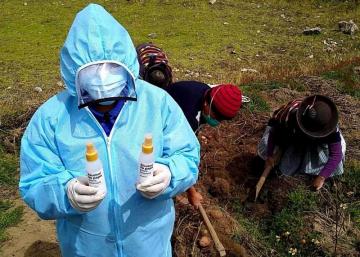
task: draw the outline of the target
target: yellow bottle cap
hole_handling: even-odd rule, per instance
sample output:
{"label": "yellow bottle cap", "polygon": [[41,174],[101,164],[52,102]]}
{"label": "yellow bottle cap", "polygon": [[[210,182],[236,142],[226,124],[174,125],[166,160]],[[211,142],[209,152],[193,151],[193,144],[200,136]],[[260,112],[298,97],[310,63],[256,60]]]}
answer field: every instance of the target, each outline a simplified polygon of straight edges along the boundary
{"label": "yellow bottle cap", "polygon": [[87,142],[86,149],[86,157],[87,161],[96,161],[98,158],[98,154],[95,147],[94,147],[93,143],[89,142],[88,144]]}
{"label": "yellow bottle cap", "polygon": [[152,135],[150,134],[146,134],[145,137],[144,142],[142,146],[142,152],[146,154],[149,154],[153,152]]}

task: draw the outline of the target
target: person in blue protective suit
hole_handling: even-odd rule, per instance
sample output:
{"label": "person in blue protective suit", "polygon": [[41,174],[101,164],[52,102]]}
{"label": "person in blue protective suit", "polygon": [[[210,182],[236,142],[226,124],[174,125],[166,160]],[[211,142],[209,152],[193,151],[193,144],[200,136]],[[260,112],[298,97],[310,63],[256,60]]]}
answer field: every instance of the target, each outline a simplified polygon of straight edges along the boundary
{"label": "person in blue protective suit", "polygon": [[[19,186],[24,201],[44,219],[56,219],[57,232],[62,255],[66,257],[81,256],[162,257],[171,255],[171,244],[170,240],[173,229],[175,215],[172,197],[185,191],[195,183],[198,175],[199,153],[199,144],[181,109],[166,92],[138,78],[139,68],[136,51],[126,30],[107,12],[99,5],[91,4],[78,13],[71,27],[61,53],[61,75],[68,89],[51,98],[39,108],[32,118],[23,136],[21,146],[21,174]],[[102,161],[107,189],[106,195],[88,185],[85,169],[85,146],[88,141],[93,142]],[[154,176],[138,185],[138,160],[145,133],[152,133],[155,159]]]}

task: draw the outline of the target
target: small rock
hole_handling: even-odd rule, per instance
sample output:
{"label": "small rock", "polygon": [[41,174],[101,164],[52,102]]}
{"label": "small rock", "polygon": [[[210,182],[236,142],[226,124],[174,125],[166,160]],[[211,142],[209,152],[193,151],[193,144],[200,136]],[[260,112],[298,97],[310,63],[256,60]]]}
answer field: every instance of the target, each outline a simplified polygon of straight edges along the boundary
{"label": "small rock", "polygon": [[11,89],[13,87],[10,86],[8,87],[7,88],[7,89]]}
{"label": "small rock", "polygon": [[194,57],[189,57],[190,60],[194,60]]}
{"label": "small rock", "polygon": [[148,34],[148,38],[149,37],[153,39],[157,37],[157,34],[155,33],[152,33]]}
{"label": "small rock", "polygon": [[338,43],[332,39],[330,38],[327,39],[322,42],[325,44],[325,45],[334,47],[338,45]]}
{"label": "small rock", "polygon": [[62,81],[58,81],[56,84],[58,85],[56,86],[63,87],[64,87],[64,83],[63,85]]}
{"label": "small rock", "polygon": [[286,18],[285,14],[281,14],[280,16],[281,18],[286,19]]}
{"label": "small rock", "polygon": [[243,72],[247,72],[258,73],[258,71],[254,69],[250,69],[252,68],[248,69],[250,68],[243,68],[239,71]]}
{"label": "small rock", "polygon": [[225,25],[229,25],[229,23],[227,22],[222,23]]}
{"label": "small rock", "polygon": [[24,6],[27,6],[27,2],[24,2]]}
{"label": "small rock", "polygon": [[35,91],[39,93],[43,91],[41,87],[35,87],[34,90]]}
{"label": "small rock", "polygon": [[320,34],[321,32],[321,28],[319,27],[315,27],[313,28],[306,28],[303,32],[304,35],[313,35]]}
{"label": "small rock", "polygon": [[343,32],[345,34],[353,35],[358,29],[358,27],[351,19],[349,22],[343,21],[341,21],[338,23],[339,31]]}
{"label": "small rock", "polygon": [[312,54],[308,56],[308,58],[313,59],[314,55],[313,56]]}
{"label": "small rock", "polygon": [[258,30],[257,29],[257,33],[260,33],[262,31]]}
{"label": "small rock", "polygon": [[356,75],[360,76],[360,66],[355,66],[357,67],[353,67],[355,68],[353,69],[355,74],[358,74]]}
{"label": "small rock", "polygon": [[216,0],[210,0],[209,3],[209,4],[213,4],[212,5],[216,3]]}
{"label": "small rock", "polygon": [[331,47],[329,47],[325,48],[325,50],[326,52],[331,53],[335,51],[335,49]]}
{"label": "small rock", "polygon": [[230,53],[232,54],[236,54],[238,53],[234,50],[231,50]]}
{"label": "small rock", "polygon": [[195,77],[199,77],[200,75],[197,71],[194,75]]}
{"label": "small rock", "polygon": [[201,237],[199,241],[199,245],[204,248],[209,246],[211,243],[211,239],[209,237],[205,236]]}

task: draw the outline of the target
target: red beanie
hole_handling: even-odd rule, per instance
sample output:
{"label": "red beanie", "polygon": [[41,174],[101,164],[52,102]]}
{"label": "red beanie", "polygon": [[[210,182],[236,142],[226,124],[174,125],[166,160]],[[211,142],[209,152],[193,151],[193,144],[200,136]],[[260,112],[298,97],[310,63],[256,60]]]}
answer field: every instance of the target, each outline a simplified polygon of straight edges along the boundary
{"label": "red beanie", "polygon": [[218,112],[221,115],[225,118],[230,119],[234,118],[236,115],[241,106],[242,102],[242,94],[238,87],[235,86],[231,84],[222,84],[215,87],[213,87],[210,91],[210,96],[212,100],[212,104]]}

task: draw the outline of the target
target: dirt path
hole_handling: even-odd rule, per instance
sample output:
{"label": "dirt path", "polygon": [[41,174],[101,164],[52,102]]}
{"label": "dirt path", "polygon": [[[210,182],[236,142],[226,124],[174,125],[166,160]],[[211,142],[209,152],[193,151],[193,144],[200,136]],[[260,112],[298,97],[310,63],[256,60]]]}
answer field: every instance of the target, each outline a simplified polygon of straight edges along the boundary
{"label": "dirt path", "polygon": [[20,223],[16,226],[7,229],[7,232],[10,238],[4,245],[2,248],[1,256],[8,257],[61,257],[56,238],[55,223],[54,221],[45,221],[40,219],[36,214],[36,213],[29,208],[19,199],[15,201],[17,206],[24,206],[24,214]]}

